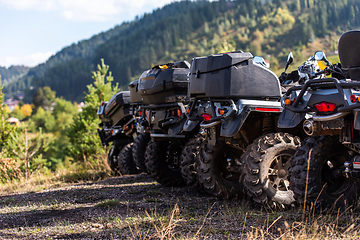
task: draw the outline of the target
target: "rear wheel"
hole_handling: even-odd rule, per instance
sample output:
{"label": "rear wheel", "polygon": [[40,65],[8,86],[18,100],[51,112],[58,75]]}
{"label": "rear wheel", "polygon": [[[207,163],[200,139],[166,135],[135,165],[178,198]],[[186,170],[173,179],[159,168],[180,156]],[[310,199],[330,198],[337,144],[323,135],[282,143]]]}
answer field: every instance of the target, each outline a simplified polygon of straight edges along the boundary
{"label": "rear wheel", "polygon": [[316,211],[321,212],[332,210],[344,209],[355,204],[357,200],[357,191],[358,187],[355,181],[343,176],[340,169],[349,158],[348,150],[336,139],[329,136],[321,136],[314,138],[307,138],[298,149],[292,161],[290,171],[290,185],[294,192],[295,197],[300,204],[306,204],[308,208],[315,208]]}
{"label": "rear wheel", "polygon": [[151,138],[149,133],[142,133],[138,135],[134,142],[132,152],[133,159],[136,166],[141,172],[147,172],[146,166],[145,163],[145,154],[146,148]]}
{"label": "rear wheel", "polygon": [[116,173],[117,171],[118,173],[119,169],[117,162],[118,155],[121,149],[121,148],[113,146],[112,146],[110,150],[109,151],[107,161],[108,159],[108,164],[111,170]]}
{"label": "rear wheel", "polygon": [[243,196],[242,178],[241,165],[242,165],[241,160],[242,151],[224,143],[215,146],[211,146],[205,141],[200,150],[197,165],[197,175],[200,186],[208,193],[217,197],[227,199]]}
{"label": "rear wheel", "polygon": [[182,151],[180,162],[181,164],[181,172],[182,176],[186,183],[186,184],[190,186],[196,184],[197,180],[196,167],[196,158],[197,158],[199,154],[199,150],[204,140],[203,136],[197,135],[196,136],[189,140],[185,145]]}
{"label": "rear wheel", "polygon": [[130,143],[123,147],[123,148],[120,152],[118,159],[118,164],[119,170],[122,175],[126,175],[135,174],[139,173],[138,169],[137,169],[133,160],[132,153],[132,147],[133,143]]}
{"label": "rear wheel", "polygon": [[289,205],[295,201],[293,194],[289,187],[289,175],[288,170],[290,166],[292,157],[295,153],[296,149],[299,145],[300,141],[299,137],[294,137],[286,133],[270,133],[256,139],[252,144],[248,146],[247,150],[243,157],[245,177],[244,182],[244,186],[249,197],[255,202],[259,204],[272,207]]}
{"label": "rear wheel", "polygon": [[147,146],[145,154],[145,162],[146,168],[148,172],[154,180],[165,186],[180,186],[185,184],[180,172],[180,165],[179,160],[183,144],[180,141],[173,140],[169,141],[156,141],[158,142],[150,141]]}

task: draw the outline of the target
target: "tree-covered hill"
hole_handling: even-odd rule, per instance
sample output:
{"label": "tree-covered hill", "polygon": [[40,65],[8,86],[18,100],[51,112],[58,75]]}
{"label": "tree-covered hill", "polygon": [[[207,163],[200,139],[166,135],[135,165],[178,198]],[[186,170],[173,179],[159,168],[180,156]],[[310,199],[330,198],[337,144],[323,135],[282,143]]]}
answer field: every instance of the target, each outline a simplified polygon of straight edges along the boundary
{"label": "tree-covered hill", "polygon": [[25,66],[11,66],[8,68],[4,67],[0,67],[0,75],[2,80],[2,84],[7,84],[11,83],[24,76],[28,73],[30,68]]}
{"label": "tree-covered hill", "polygon": [[189,61],[194,57],[207,55],[225,51],[237,50],[250,51],[255,55],[259,55],[270,61],[272,70],[282,69],[286,54],[291,50],[299,60],[303,60],[316,50],[321,50],[328,52],[336,50],[338,38],[343,31],[360,27],[360,18],[356,18],[359,14],[360,0],[237,0],[233,1],[223,0],[209,2],[204,0],[175,2],[131,22],[127,22],[108,31],[97,35],[90,39],[72,45],[62,50],[52,57],[45,63],[31,69],[27,75],[15,83],[7,85],[5,89],[7,93],[16,91],[31,84],[35,87],[49,86],[61,96],[69,100],[80,101],[87,84],[91,83],[91,72],[101,59],[105,59],[105,63],[109,65],[115,80],[125,89],[129,81],[139,76],[143,70],[147,69],[157,64],[185,59]]}

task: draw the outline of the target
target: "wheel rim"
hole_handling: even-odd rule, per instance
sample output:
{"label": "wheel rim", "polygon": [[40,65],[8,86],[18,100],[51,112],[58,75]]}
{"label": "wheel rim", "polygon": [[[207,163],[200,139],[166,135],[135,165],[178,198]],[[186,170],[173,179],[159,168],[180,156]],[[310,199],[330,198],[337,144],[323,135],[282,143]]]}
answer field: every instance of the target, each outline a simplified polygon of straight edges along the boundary
{"label": "wheel rim", "polygon": [[180,169],[180,164],[179,160],[181,153],[182,148],[184,144],[183,142],[170,142],[170,146],[169,146],[166,159],[166,163],[169,169],[176,172],[180,172],[181,168]]}
{"label": "wheel rim", "polygon": [[351,189],[351,182],[346,178],[342,176],[340,177],[334,177],[333,173],[336,168],[337,170],[346,159],[346,157],[344,156],[333,156],[324,161],[324,162],[321,169],[321,183],[323,187],[325,184],[324,190],[326,194],[335,198],[347,192],[350,187]]}
{"label": "wheel rim", "polygon": [[271,186],[277,191],[289,191],[289,184],[290,186],[289,179],[289,175],[288,170],[291,165],[291,159],[294,154],[294,151],[284,151],[279,154],[276,155],[272,160],[270,164],[268,172],[268,176],[270,181],[270,186]]}
{"label": "wheel rim", "polygon": [[223,155],[221,159],[219,168],[224,179],[231,182],[234,181],[239,181],[239,179],[241,172],[241,158],[242,152],[240,153],[231,149],[233,151],[229,151],[225,150]]}

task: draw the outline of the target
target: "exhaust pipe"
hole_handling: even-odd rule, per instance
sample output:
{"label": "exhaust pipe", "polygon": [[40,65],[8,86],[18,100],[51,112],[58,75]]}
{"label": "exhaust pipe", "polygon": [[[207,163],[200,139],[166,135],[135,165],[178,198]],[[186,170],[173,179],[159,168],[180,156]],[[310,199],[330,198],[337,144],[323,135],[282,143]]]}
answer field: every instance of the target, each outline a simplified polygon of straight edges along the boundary
{"label": "exhaust pipe", "polygon": [[318,123],[313,121],[313,119],[306,119],[303,124],[303,129],[306,134],[310,136],[317,136],[321,132],[321,128],[320,128]]}

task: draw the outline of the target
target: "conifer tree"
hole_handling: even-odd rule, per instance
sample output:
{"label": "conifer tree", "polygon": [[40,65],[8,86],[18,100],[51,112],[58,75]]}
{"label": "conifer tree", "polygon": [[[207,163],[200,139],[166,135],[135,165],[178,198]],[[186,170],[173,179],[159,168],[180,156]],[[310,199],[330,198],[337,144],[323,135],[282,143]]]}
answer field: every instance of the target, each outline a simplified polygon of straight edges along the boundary
{"label": "conifer tree", "polygon": [[100,121],[97,116],[97,111],[102,101],[108,101],[115,93],[119,91],[117,83],[115,87],[111,86],[113,81],[112,73],[108,72],[109,66],[105,64],[103,59],[101,59],[101,65],[98,65],[98,70],[92,73],[92,78],[94,79],[94,83],[87,86],[88,92],[85,97],[85,105],[80,113],[74,118],[74,122],[70,128],[68,134],[71,144],[69,147],[70,153],[74,160],[79,162],[90,163],[90,166],[94,166],[94,160],[105,152],[104,151],[101,146],[100,139],[97,132],[98,125]]}

